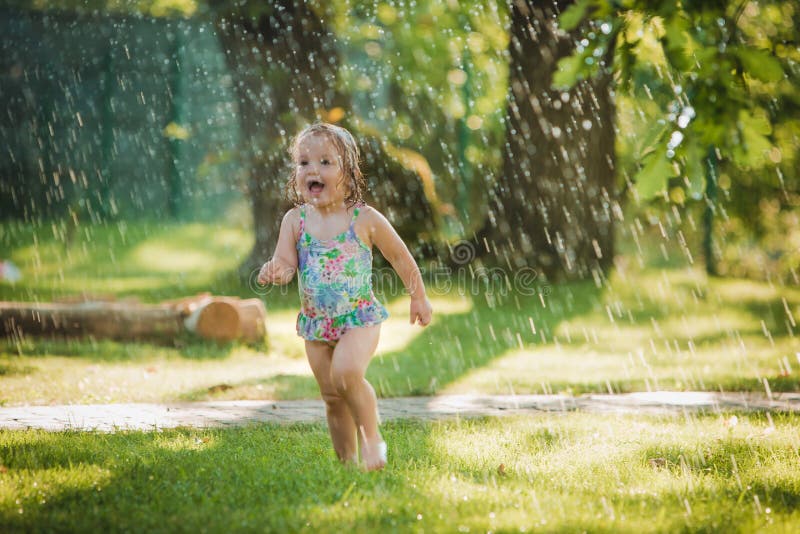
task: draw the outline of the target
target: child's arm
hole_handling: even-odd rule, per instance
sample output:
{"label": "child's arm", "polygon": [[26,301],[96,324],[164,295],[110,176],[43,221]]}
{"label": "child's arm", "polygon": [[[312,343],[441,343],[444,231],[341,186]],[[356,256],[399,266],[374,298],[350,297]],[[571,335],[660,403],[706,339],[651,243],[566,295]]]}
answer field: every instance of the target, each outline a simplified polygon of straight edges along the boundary
{"label": "child's arm", "polygon": [[296,209],[292,209],[286,213],[281,223],[277,244],[272,259],[263,265],[259,273],[258,282],[262,284],[270,283],[283,285],[291,281],[297,269],[298,261],[296,247],[296,238],[297,232],[295,228],[299,223],[299,217]]}
{"label": "child's arm", "polygon": [[383,255],[391,264],[403,282],[411,297],[410,314],[410,321],[413,325],[418,322],[423,327],[430,323],[432,315],[432,308],[427,296],[419,267],[405,244],[386,218],[375,209],[369,209],[370,236],[371,242],[376,245]]}

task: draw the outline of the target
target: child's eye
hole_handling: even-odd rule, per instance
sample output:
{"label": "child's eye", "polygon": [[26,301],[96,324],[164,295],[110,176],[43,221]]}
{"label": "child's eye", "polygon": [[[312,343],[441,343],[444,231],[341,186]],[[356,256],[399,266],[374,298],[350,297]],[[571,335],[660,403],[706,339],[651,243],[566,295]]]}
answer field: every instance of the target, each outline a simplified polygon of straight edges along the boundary
{"label": "child's eye", "polygon": [[325,159],[321,160],[321,162],[323,165],[328,165],[330,163],[329,160]]}
{"label": "child's eye", "polygon": [[304,160],[302,160],[297,163],[301,166],[304,166],[308,164],[308,162]]}

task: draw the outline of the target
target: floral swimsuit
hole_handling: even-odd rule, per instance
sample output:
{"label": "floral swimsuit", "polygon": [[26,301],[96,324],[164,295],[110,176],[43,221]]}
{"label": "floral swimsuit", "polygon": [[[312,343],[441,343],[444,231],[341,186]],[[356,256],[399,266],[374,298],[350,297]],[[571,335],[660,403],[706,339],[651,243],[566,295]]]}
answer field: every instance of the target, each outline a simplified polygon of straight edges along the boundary
{"label": "floral swimsuit", "polygon": [[321,241],[305,231],[305,206],[300,207],[300,233],[297,244],[301,309],[297,321],[297,334],[307,340],[335,342],[348,330],[355,327],[376,325],[388,318],[388,312],[376,298],[372,289],[372,252],[355,233],[354,224],[360,210],[356,206],[348,230],[331,239]]}

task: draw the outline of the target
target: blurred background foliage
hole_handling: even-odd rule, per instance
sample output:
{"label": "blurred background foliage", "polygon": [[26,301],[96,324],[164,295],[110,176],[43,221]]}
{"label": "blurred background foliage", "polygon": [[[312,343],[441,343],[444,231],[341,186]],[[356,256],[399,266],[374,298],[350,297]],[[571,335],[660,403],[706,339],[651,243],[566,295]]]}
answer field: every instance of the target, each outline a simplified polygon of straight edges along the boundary
{"label": "blurred background foliage", "polygon": [[[54,219],[105,221],[137,217],[187,220],[218,215],[249,204],[248,173],[258,173],[242,151],[241,102],[236,95],[236,77],[225,69],[224,45],[213,39],[219,19],[258,21],[282,8],[280,3],[177,0],[6,0],[2,5],[4,31],[1,94],[7,113],[0,123],[2,143],[2,218],[36,224]],[[705,223],[715,239],[693,255],[713,256],[713,269],[720,274],[778,278],[798,284],[800,253],[798,150],[800,130],[800,7],[793,1],[580,1],[559,3],[561,29],[578,32],[573,53],[562,58],[552,86],[559,91],[605,71],[615,77],[616,123],[608,126],[616,140],[618,196],[625,210],[656,228],[666,219],[688,233]],[[452,241],[470,237],[486,223],[488,195],[502,169],[507,125],[509,43],[512,3],[498,2],[332,0],[306,3],[333,38],[338,56],[330,101],[317,110],[317,117],[339,122],[381,142],[377,153],[409,171],[402,180],[420,181],[413,187],[431,207],[435,228],[412,220],[426,240]],[[104,138],[104,125],[113,103],[129,109],[129,137]],[[289,125],[263,141],[285,162],[285,144],[296,125]],[[61,62],[60,48],[77,50],[72,68],[48,70],[45,66]],[[94,32],[113,43],[107,55],[86,29],[103,27]],[[86,89],[87,80],[74,74],[94,67],[94,90]],[[100,186],[95,210],[85,182]],[[131,57],[148,64],[151,80],[145,83],[140,67]],[[35,40],[36,32],[43,32],[52,44],[49,49]],[[116,183],[102,182],[116,164]],[[102,78],[113,63],[115,79]],[[387,198],[388,203],[402,204],[408,198]],[[610,51],[613,62],[602,61]]]}
{"label": "blurred background foliage", "polygon": [[571,56],[561,60],[562,70],[554,83],[567,86],[584,77],[592,76],[599,66],[590,60],[612,44],[615,48],[614,68],[620,98],[618,107],[620,176],[636,201],[653,201],[649,206],[690,208],[699,204],[706,212],[703,218],[719,220],[718,239],[707,255],[713,255],[718,273],[761,278],[775,276],[797,284],[799,232],[796,213],[800,203],[797,152],[800,145],[800,48],[798,44],[800,9],[796,2],[776,1],[649,2],[626,0],[619,2],[579,0],[561,15],[561,25],[568,28],[587,17],[593,26]]}
{"label": "blurred background foliage", "polygon": [[353,95],[353,111],[398,145],[414,147],[422,153],[434,171],[438,196],[444,199],[443,213],[447,216],[444,230],[449,237],[462,237],[479,229],[485,216],[488,188],[501,163],[508,63],[508,6],[489,1],[467,3],[436,1],[412,6],[403,4],[338,1],[332,7],[332,25],[343,44],[341,90]]}

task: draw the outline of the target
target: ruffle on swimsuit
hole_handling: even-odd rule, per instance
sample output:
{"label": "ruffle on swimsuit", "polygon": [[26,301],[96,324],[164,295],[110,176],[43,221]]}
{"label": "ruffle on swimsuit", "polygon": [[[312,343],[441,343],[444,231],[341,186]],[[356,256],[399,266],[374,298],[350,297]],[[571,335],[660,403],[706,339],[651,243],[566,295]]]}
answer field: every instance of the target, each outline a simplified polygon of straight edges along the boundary
{"label": "ruffle on swimsuit", "polygon": [[389,317],[387,310],[375,297],[372,286],[372,252],[355,233],[354,224],[360,209],[355,207],[348,230],[331,239],[321,241],[305,231],[305,206],[300,207],[300,233],[297,245],[301,308],[296,325],[298,335],[307,340],[337,341],[348,329],[379,324]]}

